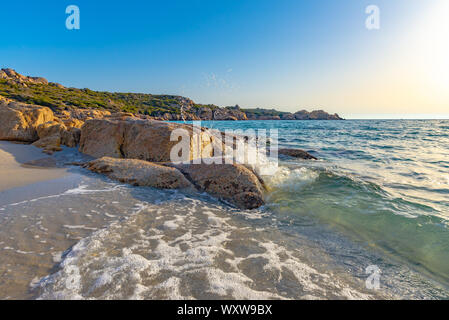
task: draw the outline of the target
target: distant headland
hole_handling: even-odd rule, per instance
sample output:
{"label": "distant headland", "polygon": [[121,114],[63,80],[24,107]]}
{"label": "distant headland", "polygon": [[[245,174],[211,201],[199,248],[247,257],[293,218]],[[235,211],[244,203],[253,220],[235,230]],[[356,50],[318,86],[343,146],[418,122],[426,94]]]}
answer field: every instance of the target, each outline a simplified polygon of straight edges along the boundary
{"label": "distant headland", "polygon": [[294,113],[278,111],[274,109],[263,109],[259,108],[245,109],[239,106],[221,107],[211,104],[198,104],[186,97],[171,95],[159,95],[136,93],[99,92],[88,89],[69,88],[57,83],[50,82],[41,77],[33,77],[21,75],[12,69],[0,69],[0,95],[14,101],[48,107],[57,113],[77,109],[96,109],[114,112],[127,112],[143,118],[149,118],[159,120],[282,120],[344,120],[337,114],[330,114],[322,110],[318,110],[310,112],[303,110]]}

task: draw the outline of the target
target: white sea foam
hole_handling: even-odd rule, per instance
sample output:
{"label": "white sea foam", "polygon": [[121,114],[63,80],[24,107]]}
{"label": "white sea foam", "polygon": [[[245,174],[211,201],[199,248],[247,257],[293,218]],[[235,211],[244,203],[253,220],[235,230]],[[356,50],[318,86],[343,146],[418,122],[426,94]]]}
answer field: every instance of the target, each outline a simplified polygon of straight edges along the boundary
{"label": "white sea foam", "polygon": [[276,174],[268,179],[267,182],[271,187],[281,188],[285,190],[299,190],[304,187],[304,186],[313,182],[318,178],[319,174],[317,171],[304,167],[298,168],[292,170],[286,167],[280,167]]}
{"label": "white sea foam", "polygon": [[163,226],[164,228],[173,230],[178,228],[179,226],[176,222],[176,220],[172,220],[164,222]]}
{"label": "white sea foam", "polygon": [[71,189],[68,190],[63,193],[65,195],[70,195],[89,194],[101,192],[109,192],[117,190],[123,187],[124,185],[111,184],[111,186],[107,188],[101,189],[86,189],[90,186],[86,185],[79,185],[78,187]]}
{"label": "white sea foam", "polygon": [[71,229],[78,229],[93,230],[97,230],[97,228],[88,227],[84,225],[63,225],[64,228]]}
{"label": "white sea foam", "polygon": [[[296,297],[292,292],[287,293],[277,289],[286,274],[292,274],[299,291],[297,296],[326,298],[329,290],[335,295],[344,298],[368,298],[333,279],[328,275],[324,275],[298,258],[295,253],[272,241],[261,238],[241,238],[252,233],[251,228],[235,224],[233,217],[238,213],[231,210],[230,214],[226,214],[221,206],[207,206],[197,199],[190,199],[182,205],[176,203],[154,206],[136,205],[136,213],[126,220],[112,223],[107,229],[100,230],[78,242],[62,260],[59,271],[40,280],[36,287],[40,290],[42,299],[89,299],[93,298],[106,299],[188,299],[208,297],[246,299],[279,299]],[[243,255],[234,249],[231,243],[255,243],[258,252],[249,251]],[[262,281],[266,272],[276,275],[267,287],[261,287],[258,282]],[[253,267],[244,266],[259,260],[259,272],[252,274]]]}

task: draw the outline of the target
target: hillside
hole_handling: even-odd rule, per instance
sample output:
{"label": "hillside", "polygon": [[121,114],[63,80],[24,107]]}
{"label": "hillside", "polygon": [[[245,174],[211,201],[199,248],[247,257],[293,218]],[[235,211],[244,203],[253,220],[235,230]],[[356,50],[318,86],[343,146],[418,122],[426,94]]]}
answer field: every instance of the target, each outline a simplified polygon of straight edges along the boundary
{"label": "hillside", "polygon": [[11,69],[1,69],[0,74],[0,95],[15,101],[50,107],[56,113],[73,109],[95,109],[108,110],[113,112],[122,111],[163,120],[281,120],[342,120],[337,114],[331,115],[321,110],[309,112],[304,110],[293,114],[274,110],[260,109],[242,109],[238,106],[221,108],[215,105],[206,105],[198,104],[186,97],[171,95],[159,95],[136,93],[120,93],[95,91],[87,89],[68,88],[58,83],[48,82],[45,78],[24,76]]}

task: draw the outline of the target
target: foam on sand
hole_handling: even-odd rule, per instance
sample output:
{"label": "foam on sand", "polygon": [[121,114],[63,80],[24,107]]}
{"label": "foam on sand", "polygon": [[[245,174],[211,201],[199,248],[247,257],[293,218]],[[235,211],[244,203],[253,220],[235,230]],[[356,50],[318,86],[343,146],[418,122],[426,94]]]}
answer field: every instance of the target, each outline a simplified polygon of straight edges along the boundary
{"label": "foam on sand", "polygon": [[[42,299],[202,299],[206,298],[223,299],[276,299],[315,298],[347,298],[368,299],[372,296],[355,289],[337,274],[324,274],[300,259],[297,253],[266,237],[260,232],[239,223],[239,219],[247,219],[240,211],[206,203],[198,199],[182,198],[174,201],[146,207],[138,207],[133,215],[125,220],[115,222],[105,229],[100,230],[83,239],[65,254],[58,271],[30,284]],[[252,221],[263,219],[256,215]]]}

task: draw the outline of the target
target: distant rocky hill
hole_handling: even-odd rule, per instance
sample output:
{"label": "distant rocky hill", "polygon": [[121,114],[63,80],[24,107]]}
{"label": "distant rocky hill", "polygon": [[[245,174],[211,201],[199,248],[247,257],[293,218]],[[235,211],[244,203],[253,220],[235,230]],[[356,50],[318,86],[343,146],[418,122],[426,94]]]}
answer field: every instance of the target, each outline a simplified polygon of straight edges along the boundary
{"label": "distant rocky hill", "polygon": [[246,115],[248,120],[344,120],[337,114],[330,114],[322,110],[318,110],[310,112],[303,110],[294,113],[278,111],[274,109],[263,109],[257,108],[255,109],[243,109]]}
{"label": "distant rocky hill", "polygon": [[222,108],[212,104],[208,105],[198,104],[186,97],[171,95],[159,95],[135,93],[100,92],[87,89],[68,88],[58,83],[48,82],[45,78],[24,76],[11,69],[0,69],[0,95],[14,101],[49,107],[57,114],[66,111],[72,111],[76,109],[97,109],[115,112],[129,112],[144,118],[152,118],[160,120],[343,120],[336,114],[332,115],[321,110],[309,112],[304,110],[293,113],[264,109],[242,109],[238,106]]}

